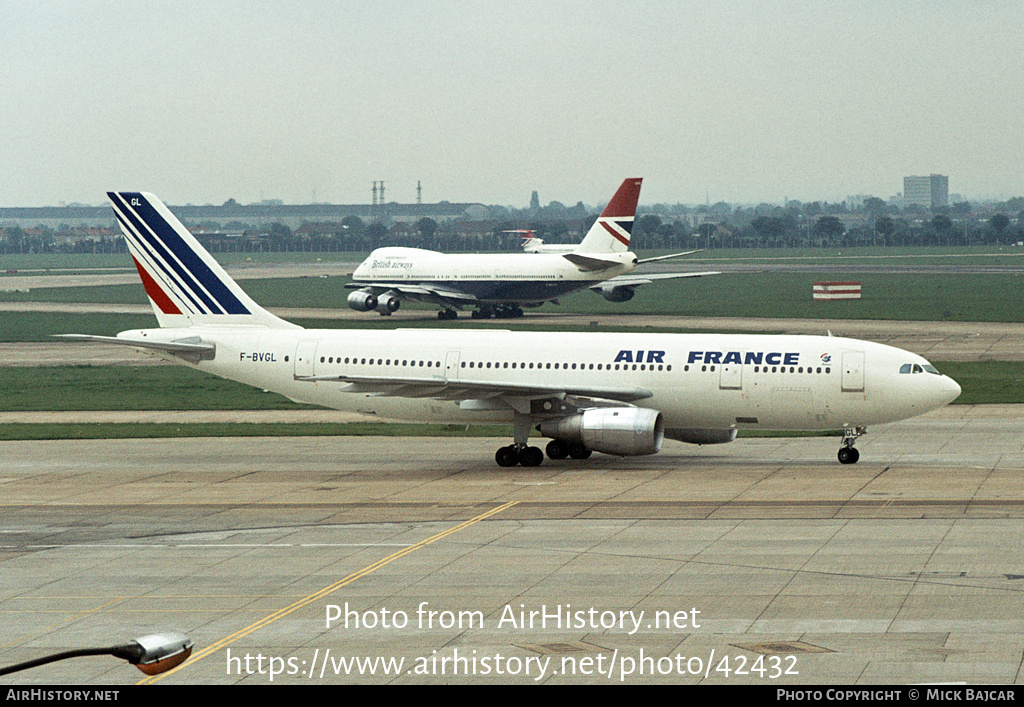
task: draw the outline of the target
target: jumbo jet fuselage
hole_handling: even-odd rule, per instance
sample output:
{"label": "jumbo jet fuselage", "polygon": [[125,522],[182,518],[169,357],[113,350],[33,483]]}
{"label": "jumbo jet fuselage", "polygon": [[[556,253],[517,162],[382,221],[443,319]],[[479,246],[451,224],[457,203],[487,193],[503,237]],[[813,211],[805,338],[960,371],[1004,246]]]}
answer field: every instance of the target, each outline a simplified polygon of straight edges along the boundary
{"label": "jumbo jet fuselage", "polygon": [[545,302],[588,287],[634,270],[638,258],[631,252],[601,254],[602,259],[613,264],[603,268],[589,270],[571,262],[562,254],[540,253],[481,254],[449,254],[417,248],[387,247],[376,250],[353,271],[352,277],[354,285],[386,288],[390,285],[421,285],[464,293],[480,303],[516,302],[526,304]]}

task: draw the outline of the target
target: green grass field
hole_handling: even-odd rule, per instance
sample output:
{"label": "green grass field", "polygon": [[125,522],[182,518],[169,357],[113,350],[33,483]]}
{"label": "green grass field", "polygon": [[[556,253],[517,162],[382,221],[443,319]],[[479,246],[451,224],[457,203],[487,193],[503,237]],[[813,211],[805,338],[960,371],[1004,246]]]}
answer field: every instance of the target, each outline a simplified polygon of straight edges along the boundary
{"label": "green grass field", "polygon": [[[564,298],[561,305],[544,304],[540,311],[566,311],[587,314],[643,314],[714,317],[729,316],[780,318],[785,317],[834,319],[881,319],[1024,322],[1024,309],[1016,305],[1024,294],[1024,277],[1014,274],[969,275],[898,273],[894,274],[820,271],[804,273],[780,272],[730,273],[700,278],[657,282],[640,288],[632,301],[614,304],[587,290]],[[752,266],[777,264],[884,265],[946,265],[968,262],[979,266],[1021,265],[1024,249],[864,249],[842,251],[792,250],[717,250],[702,252],[681,261],[687,269],[702,269],[723,261],[741,262]],[[263,306],[347,309],[344,277],[305,277],[240,281],[244,289]],[[100,287],[55,287],[22,292],[0,292],[0,301],[146,304],[141,284]],[[861,300],[821,302],[812,300],[812,283],[823,280],[854,280],[862,282],[863,294]],[[232,261],[252,257],[255,262],[308,262],[317,258],[361,258],[361,254],[233,254]],[[108,267],[116,256],[77,256],[68,256],[67,266],[83,266],[96,257],[95,267]],[[0,317],[0,338],[9,341],[18,329]],[[41,326],[28,328],[32,335],[45,336],[49,330]],[[389,326],[387,321],[369,314],[366,318],[377,326]],[[13,256],[33,259],[45,256]]]}
{"label": "green grass field", "polygon": [[[984,246],[951,248],[935,246],[909,248],[863,247],[837,249],[833,248],[735,249],[710,248],[685,257],[682,262],[697,263],[728,260],[752,262],[847,263],[852,265],[881,264],[895,265],[954,264],[968,260],[973,263],[988,265],[1016,265],[1024,255],[1024,248],[1009,246]],[[0,255],[0,273],[7,270],[47,270],[58,271],[108,268],[135,269],[127,253],[113,254],[85,254],[16,254]],[[237,253],[215,252],[214,257],[225,265],[241,264],[250,265],[325,262],[360,262],[368,256],[369,252],[335,252]],[[678,251],[666,249],[636,251],[640,258],[671,254]]]}

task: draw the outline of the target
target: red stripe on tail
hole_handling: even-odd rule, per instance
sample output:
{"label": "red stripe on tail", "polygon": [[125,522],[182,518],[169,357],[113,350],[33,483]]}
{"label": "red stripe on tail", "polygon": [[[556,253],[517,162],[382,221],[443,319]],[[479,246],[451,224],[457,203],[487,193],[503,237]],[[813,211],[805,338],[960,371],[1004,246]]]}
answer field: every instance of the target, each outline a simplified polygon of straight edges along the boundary
{"label": "red stripe on tail", "polygon": [[153,303],[155,303],[162,313],[167,314],[181,314],[180,310],[163,290],[136,259],[132,256],[147,294]]}
{"label": "red stripe on tail", "polygon": [[624,245],[629,246],[629,242],[628,238],[623,237],[619,232],[612,227],[605,221],[601,221],[600,223],[604,228],[607,232]]}

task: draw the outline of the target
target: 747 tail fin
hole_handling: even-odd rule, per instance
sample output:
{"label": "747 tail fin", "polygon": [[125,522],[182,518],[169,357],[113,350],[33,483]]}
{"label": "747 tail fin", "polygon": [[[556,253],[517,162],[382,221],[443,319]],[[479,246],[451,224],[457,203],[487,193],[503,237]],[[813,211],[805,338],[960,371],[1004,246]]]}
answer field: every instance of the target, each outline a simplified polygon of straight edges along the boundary
{"label": "747 tail fin", "polygon": [[301,328],[268,312],[253,301],[235,282],[159,199],[152,194],[140,192],[107,192],[116,216],[160,326],[176,328],[199,326],[258,326],[272,328]]}
{"label": "747 tail fin", "polygon": [[625,252],[629,250],[631,234],[642,182],[642,178],[631,178],[624,181],[574,252],[590,254],[613,253]]}

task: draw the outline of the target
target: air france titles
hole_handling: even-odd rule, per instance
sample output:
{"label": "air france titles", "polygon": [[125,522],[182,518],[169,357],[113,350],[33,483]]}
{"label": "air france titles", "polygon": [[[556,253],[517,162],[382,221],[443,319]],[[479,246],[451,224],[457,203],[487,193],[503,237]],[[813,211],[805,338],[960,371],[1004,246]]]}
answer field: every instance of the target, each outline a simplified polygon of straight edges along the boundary
{"label": "air france titles", "polygon": [[[701,363],[708,364],[736,364],[786,366],[794,366],[799,365],[799,352],[726,351],[689,351],[687,358],[687,364]],[[665,351],[651,350],[620,350],[612,363],[665,363]]]}
{"label": "air france titles", "polygon": [[629,350],[620,350],[612,363],[664,363],[664,359],[665,351],[649,351],[639,350],[635,351]]}
{"label": "air france titles", "polygon": [[725,351],[690,351],[686,363],[726,364],[779,365],[792,366],[799,365],[799,353],[793,352],[783,352]]}

